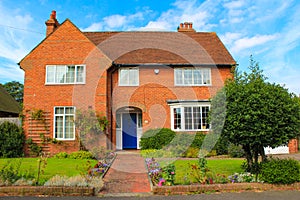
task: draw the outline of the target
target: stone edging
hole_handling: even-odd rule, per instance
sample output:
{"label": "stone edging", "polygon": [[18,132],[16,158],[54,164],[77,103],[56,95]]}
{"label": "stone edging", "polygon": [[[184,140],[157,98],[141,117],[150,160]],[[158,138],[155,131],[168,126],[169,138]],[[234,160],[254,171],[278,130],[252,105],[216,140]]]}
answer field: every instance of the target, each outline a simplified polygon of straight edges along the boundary
{"label": "stone edging", "polygon": [[153,194],[159,195],[178,194],[197,194],[209,192],[229,192],[250,191],[258,191],[279,190],[300,190],[300,183],[297,183],[289,185],[277,185],[261,183],[230,183],[226,184],[219,184],[203,185],[199,184],[195,185],[187,185],[165,186],[152,186],[152,190]]}
{"label": "stone edging", "polygon": [[56,187],[36,186],[3,186],[5,187],[0,187],[0,196],[36,196],[40,195],[49,196],[95,196],[95,189],[90,187]]}

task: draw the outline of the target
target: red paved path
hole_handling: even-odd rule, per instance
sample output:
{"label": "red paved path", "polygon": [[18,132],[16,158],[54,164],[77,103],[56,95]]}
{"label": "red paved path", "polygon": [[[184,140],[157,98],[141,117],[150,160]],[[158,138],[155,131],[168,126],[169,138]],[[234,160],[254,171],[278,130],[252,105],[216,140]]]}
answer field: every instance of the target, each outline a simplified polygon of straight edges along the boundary
{"label": "red paved path", "polygon": [[104,189],[100,194],[112,194],[131,193],[150,194],[151,190],[146,168],[144,160],[138,152],[126,152],[122,151],[117,153],[117,156],[111,167],[108,171],[104,178]]}

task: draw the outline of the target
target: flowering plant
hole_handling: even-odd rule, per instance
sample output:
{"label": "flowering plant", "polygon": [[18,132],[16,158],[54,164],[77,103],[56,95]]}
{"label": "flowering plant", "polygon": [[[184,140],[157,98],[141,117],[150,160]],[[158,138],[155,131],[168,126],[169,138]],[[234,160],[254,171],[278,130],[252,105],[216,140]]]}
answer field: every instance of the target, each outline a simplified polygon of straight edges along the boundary
{"label": "flowering plant", "polygon": [[174,164],[170,164],[166,166],[165,166],[162,171],[163,171],[163,177],[165,180],[165,184],[168,185],[174,185],[175,177],[175,168]]}
{"label": "flowering plant", "polygon": [[149,175],[151,180],[153,184],[158,184],[162,185],[164,181],[160,178],[162,178],[162,170],[158,162],[156,162],[154,158],[146,158],[146,163],[148,170]]}
{"label": "flowering plant", "polygon": [[228,180],[229,179],[231,183],[235,183],[248,182],[255,182],[255,176],[252,174],[248,172],[244,172],[246,173],[235,173],[232,175],[228,176]]}

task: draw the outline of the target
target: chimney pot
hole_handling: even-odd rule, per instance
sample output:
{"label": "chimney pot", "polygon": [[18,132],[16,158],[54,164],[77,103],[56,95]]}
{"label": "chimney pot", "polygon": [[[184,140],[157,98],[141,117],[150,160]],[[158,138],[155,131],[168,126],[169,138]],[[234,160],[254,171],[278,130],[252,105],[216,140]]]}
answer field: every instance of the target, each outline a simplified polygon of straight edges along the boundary
{"label": "chimney pot", "polygon": [[56,19],[56,11],[53,10],[50,16],[50,19]]}
{"label": "chimney pot", "polygon": [[193,28],[193,23],[191,22],[183,22],[185,23],[180,23],[180,27],[178,28],[178,32],[196,32]]}

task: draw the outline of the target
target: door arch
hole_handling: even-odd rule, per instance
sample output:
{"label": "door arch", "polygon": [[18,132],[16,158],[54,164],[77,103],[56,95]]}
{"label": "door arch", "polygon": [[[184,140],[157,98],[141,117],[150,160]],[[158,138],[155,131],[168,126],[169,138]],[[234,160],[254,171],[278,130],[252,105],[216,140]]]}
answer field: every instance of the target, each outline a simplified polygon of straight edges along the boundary
{"label": "door arch", "polygon": [[142,134],[142,110],[138,108],[134,107],[125,107],[118,109],[116,112],[116,148],[119,149],[140,149],[139,144],[140,139]]}

